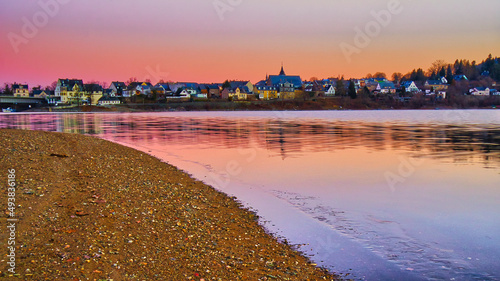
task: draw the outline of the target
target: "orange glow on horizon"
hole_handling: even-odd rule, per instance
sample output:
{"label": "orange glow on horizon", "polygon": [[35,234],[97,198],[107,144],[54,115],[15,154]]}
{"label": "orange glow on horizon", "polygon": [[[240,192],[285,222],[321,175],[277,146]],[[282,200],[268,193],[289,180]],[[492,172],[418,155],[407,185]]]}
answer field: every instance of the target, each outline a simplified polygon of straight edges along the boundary
{"label": "orange glow on horizon", "polygon": [[[340,47],[341,43],[354,44],[357,28],[362,29],[374,20],[370,12],[383,10],[387,4],[382,1],[359,7],[352,3],[333,3],[323,0],[317,6],[290,0],[286,6],[260,1],[241,4],[220,18],[211,3],[166,3],[155,1],[139,4],[126,0],[120,3],[120,14],[115,11],[118,4],[90,0],[84,3],[74,2],[59,6],[59,11],[65,11],[48,18],[46,26],[37,28],[35,35],[14,47],[8,34],[22,35],[25,25],[24,18],[32,21],[33,15],[44,11],[35,3],[2,3],[0,22],[5,31],[5,40],[0,41],[0,84],[13,82],[48,85],[60,78],[78,78],[87,81],[125,81],[132,77],[142,80],[149,78],[154,82],[160,80],[206,82],[222,82],[226,80],[249,80],[254,83],[265,78],[266,74],[277,74],[283,61],[287,75],[299,75],[305,80],[312,77],[325,78],[331,77],[362,78],[368,73],[383,72],[389,77],[395,72],[407,73],[416,68],[427,69],[433,61],[440,59],[452,63],[457,59],[474,60],[479,63],[489,55],[498,56],[496,46],[500,46],[500,21],[493,11],[500,9],[500,1],[488,0],[480,8],[472,3],[444,11],[438,10],[440,19],[436,21],[434,12],[428,12],[428,3],[402,2],[402,13],[391,17],[390,23],[371,38],[369,43],[347,59]],[[478,10],[485,14],[476,22],[463,22],[455,15]],[[187,19],[181,15],[191,11],[192,17]],[[165,17],[165,11],[179,11],[169,16]],[[304,12],[317,14],[317,17],[307,17]],[[252,14],[261,12],[262,19]]]}

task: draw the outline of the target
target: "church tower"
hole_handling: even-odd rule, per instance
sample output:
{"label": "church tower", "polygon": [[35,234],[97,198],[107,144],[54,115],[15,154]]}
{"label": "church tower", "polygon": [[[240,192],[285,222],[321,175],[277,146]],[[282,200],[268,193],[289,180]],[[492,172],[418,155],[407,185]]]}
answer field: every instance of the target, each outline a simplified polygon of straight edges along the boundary
{"label": "church tower", "polygon": [[281,70],[279,76],[286,76],[285,72],[284,71],[283,64],[282,62]]}

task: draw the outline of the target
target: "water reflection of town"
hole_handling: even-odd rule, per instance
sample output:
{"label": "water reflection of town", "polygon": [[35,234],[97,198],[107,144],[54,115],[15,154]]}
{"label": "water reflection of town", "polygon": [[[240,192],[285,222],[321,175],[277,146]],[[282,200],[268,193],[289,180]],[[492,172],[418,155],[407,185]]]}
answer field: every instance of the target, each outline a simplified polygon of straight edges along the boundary
{"label": "water reflection of town", "polygon": [[297,157],[304,153],[319,152],[363,147],[372,150],[385,150],[389,149],[405,151],[418,155],[444,159],[462,163],[473,162],[481,162],[487,167],[500,167],[500,128],[491,126],[487,127],[448,125],[406,125],[386,123],[336,122],[321,120],[297,120],[254,118],[199,118],[125,114],[45,114],[43,115],[6,115],[0,117],[0,128],[13,128],[97,135],[105,138],[123,142],[133,143],[138,142],[142,144],[153,143],[166,146],[179,145],[213,148],[250,148],[255,146],[266,149],[276,156],[284,158]]}

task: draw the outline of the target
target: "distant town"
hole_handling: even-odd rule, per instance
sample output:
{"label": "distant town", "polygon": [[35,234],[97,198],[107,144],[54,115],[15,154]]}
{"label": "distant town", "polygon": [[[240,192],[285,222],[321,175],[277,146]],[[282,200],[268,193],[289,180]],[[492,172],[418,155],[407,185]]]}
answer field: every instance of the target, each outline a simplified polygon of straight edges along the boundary
{"label": "distant town", "polygon": [[126,81],[113,81],[106,83],[91,81],[86,83],[81,79],[60,78],[51,85],[44,88],[40,86],[32,87],[28,84],[6,83],[0,91],[0,103],[4,112],[19,111],[31,109],[64,109],[85,106],[114,107],[124,105],[164,104],[166,109],[171,104],[193,103],[198,102],[212,105],[204,109],[217,109],[217,102],[246,103],[251,102],[255,104],[280,101],[289,101],[289,106],[284,109],[322,109],[310,105],[315,102],[326,109],[339,108],[369,109],[374,108],[418,108],[439,106],[457,108],[495,107],[499,105],[500,97],[500,58],[490,56],[479,64],[465,60],[457,60],[452,65],[439,60],[434,62],[428,70],[416,69],[406,74],[394,73],[389,77],[384,73],[367,74],[365,78],[346,80],[342,77],[320,79],[313,77],[308,80],[302,79],[300,75],[289,75],[283,66],[275,75],[266,75],[264,79],[255,83],[248,81],[226,81],[222,83],[207,83],[160,81],[156,84],[131,78]]}

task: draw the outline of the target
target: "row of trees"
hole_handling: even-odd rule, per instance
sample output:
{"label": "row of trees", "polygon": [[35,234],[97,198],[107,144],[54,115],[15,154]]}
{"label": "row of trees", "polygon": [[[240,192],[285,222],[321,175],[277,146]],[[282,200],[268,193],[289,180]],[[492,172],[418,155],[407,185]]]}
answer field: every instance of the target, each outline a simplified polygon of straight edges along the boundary
{"label": "row of trees", "polygon": [[[406,80],[421,82],[431,79],[432,80],[444,77],[451,83],[455,75],[465,75],[468,79],[473,81],[481,79],[485,77],[489,77],[496,81],[500,81],[500,58],[490,55],[478,65],[476,61],[462,60],[456,60],[452,65],[442,60],[435,60],[426,72],[421,68],[415,69],[405,74],[397,72],[393,73],[391,77],[393,81],[398,82]],[[384,78],[389,79],[385,73],[381,72],[377,72],[374,74],[367,74],[365,78]]]}

